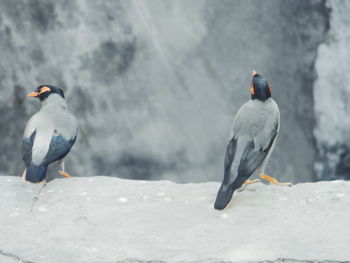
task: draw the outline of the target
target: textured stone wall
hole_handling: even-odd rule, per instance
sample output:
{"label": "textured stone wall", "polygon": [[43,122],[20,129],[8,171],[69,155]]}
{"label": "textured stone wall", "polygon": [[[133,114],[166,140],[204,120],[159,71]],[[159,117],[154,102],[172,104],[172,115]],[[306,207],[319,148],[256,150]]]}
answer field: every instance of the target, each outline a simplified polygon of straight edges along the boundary
{"label": "textured stone wall", "polygon": [[0,48],[1,52],[0,69],[0,171],[9,174],[20,174],[22,170],[20,152],[21,138],[26,120],[39,108],[40,102],[26,98],[26,94],[40,84],[46,83],[57,85],[65,90],[70,110],[78,117],[80,129],[79,137],[73,150],[67,159],[67,168],[75,176],[86,176],[103,174],[131,178],[156,179],[164,178],[180,182],[195,182],[222,179],[224,153],[230,126],[236,111],[249,97],[250,72],[253,68],[265,76],[273,87],[273,95],[281,110],[281,132],[267,172],[281,179],[296,182],[315,180],[314,164],[317,149],[313,131],[315,122],[313,86],[316,75],[314,66],[318,47],[325,39],[329,25],[329,10],[324,1],[282,1],[276,0],[224,1],[77,1],[4,0],[0,2]]}

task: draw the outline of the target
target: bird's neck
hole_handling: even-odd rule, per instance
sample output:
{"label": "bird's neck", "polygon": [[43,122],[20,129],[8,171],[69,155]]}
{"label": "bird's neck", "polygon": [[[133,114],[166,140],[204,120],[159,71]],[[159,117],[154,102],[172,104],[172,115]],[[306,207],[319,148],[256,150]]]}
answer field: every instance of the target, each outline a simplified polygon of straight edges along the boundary
{"label": "bird's neck", "polygon": [[55,94],[51,94],[50,96],[45,99],[42,103],[42,109],[50,109],[67,110],[67,105],[65,99],[60,96],[61,95]]}

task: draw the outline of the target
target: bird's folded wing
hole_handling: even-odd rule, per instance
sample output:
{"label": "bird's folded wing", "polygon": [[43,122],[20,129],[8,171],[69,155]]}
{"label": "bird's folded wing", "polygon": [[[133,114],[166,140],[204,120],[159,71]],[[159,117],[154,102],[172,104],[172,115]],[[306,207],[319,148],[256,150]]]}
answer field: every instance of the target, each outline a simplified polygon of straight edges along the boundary
{"label": "bird's folded wing", "polygon": [[228,144],[226,148],[226,151],[224,165],[224,180],[223,182],[225,185],[230,183],[230,176],[232,163],[234,158],[237,146],[237,139],[236,139],[233,137]]}
{"label": "bird's folded wing", "polygon": [[67,139],[60,135],[56,136],[52,136],[48,152],[45,158],[45,163],[48,164],[61,159],[66,156],[75,142],[76,138],[76,136],[70,139]]}
{"label": "bird's folded wing", "polygon": [[24,137],[22,143],[22,155],[25,165],[27,166],[31,163],[32,159],[32,149],[34,141],[36,135],[36,131],[35,131],[28,137]]}
{"label": "bird's folded wing", "polygon": [[257,143],[252,138],[246,145],[242,155],[238,169],[238,176],[246,179],[255,172],[255,170],[259,168],[266,157],[274,142],[276,138],[277,134],[277,125],[276,127],[272,134],[268,137],[268,141],[267,146],[263,145],[254,145]]}

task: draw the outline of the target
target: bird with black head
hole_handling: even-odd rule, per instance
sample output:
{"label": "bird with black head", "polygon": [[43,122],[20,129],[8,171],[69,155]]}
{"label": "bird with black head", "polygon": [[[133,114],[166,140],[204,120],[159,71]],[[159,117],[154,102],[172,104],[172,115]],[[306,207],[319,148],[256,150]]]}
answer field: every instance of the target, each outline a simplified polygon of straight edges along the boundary
{"label": "bird with black head", "polygon": [[230,132],[229,141],[226,148],[226,153],[224,163],[224,177],[213,207],[218,210],[222,210],[228,207],[234,192],[243,185],[253,183],[259,181],[258,179],[254,180],[247,180],[251,175],[257,172],[261,178],[267,180],[272,184],[281,185],[291,185],[291,183],[279,183],[276,179],[266,175],[264,171],[271,154],[275,145],[280,126],[280,115],[278,105],[271,97],[272,90],[270,85],[265,78],[253,71],[253,78],[250,86],[251,100],[242,105],[235,117]]}
{"label": "bird with black head", "polygon": [[41,109],[28,120],[24,133],[22,144],[22,156],[26,167],[23,173],[23,178],[32,183],[39,183],[45,180],[48,166],[54,162],[59,161],[61,167],[60,174],[66,177],[71,176],[65,172],[64,163],[64,159],[71,149],[77,137],[78,127],[76,119],[68,110],[63,90],[51,85],[41,85],[28,95],[29,97],[38,98],[42,103]]}

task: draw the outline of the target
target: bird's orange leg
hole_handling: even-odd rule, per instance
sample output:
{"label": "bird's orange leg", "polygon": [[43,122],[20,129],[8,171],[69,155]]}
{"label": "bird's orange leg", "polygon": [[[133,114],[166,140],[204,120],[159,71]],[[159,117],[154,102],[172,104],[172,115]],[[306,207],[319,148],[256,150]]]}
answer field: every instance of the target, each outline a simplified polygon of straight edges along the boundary
{"label": "bird's orange leg", "polygon": [[67,173],[65,171],[65,163],[63,158],[61,161],[61,169],[63,170],[59,170],[59,173],[63,176],[67,178],[72,178],[72,176],[71,176]]}
{"label": "bird's orange leg", "polygon": [[72,178],[72,176],[71,176],[67,173],[61,170],[57,171],[63,176],[67,178]]}
{"label": "bird's orange leg", "polygon": [[27,181],[25,180],[26,170],[25,168],[22,174],[22,177],[23,181]]}
{"label": "bird's orange leg", "polygon": [[255,183],[260,182],[260,180],[259,179],[256,179],[252,180],[246,180],[243,184],[243,186]]}
{"label": "bird's orange leg", "polygon": [[261,178],[266,180],[271,184],[282,186],[292,186],[292,183],[288,182],[284,183],[278,182],[279,181],[275,178],[274,178],[262,173],[259,174],[259,175]]}

